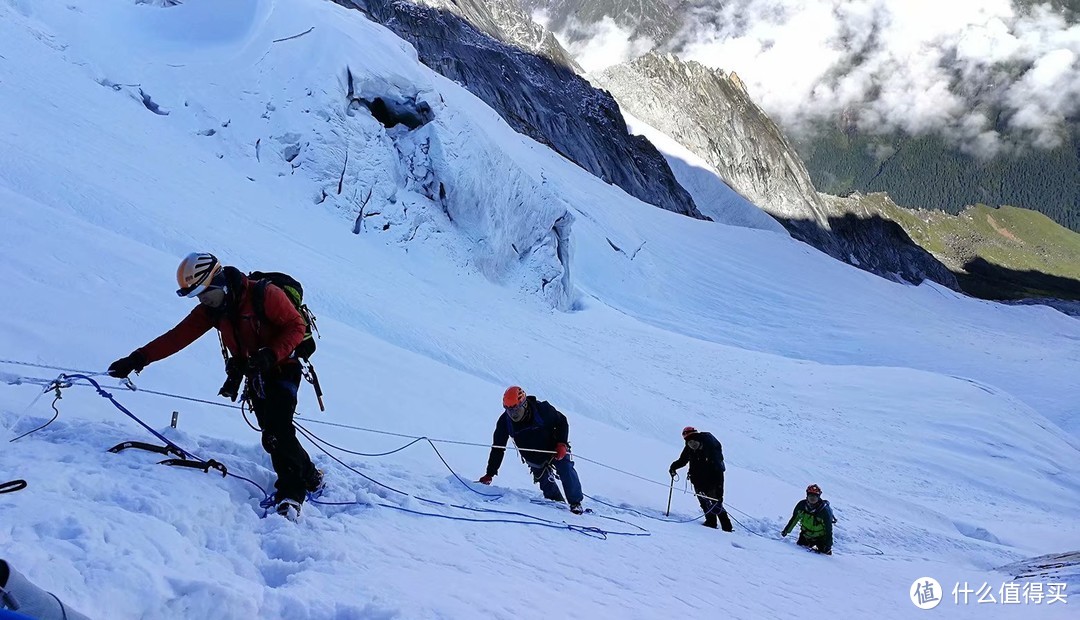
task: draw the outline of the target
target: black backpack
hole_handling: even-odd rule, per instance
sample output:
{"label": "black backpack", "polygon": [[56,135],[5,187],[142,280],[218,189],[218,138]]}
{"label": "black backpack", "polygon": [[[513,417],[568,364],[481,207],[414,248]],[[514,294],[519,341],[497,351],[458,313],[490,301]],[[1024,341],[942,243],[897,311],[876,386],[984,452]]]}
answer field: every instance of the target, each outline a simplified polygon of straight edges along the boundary
{"label": "black backpack", "polygon": [[267,272],[253,271],[246,276],[251,280],[256,281],[253,291],[252,303],[257,317],[263,321],[267,320],[265,312],[265,293],[267,284],[272,284],[283,290],[289,299],[304,319],[307,327],[304,338],[294,351],[293,356],[307,361],[316,349],[316,342],[312,332],[319,333],[315,324],[316,318],[303,301],[303,289],[301,284],[294,278],[286,274],[278,272]]}

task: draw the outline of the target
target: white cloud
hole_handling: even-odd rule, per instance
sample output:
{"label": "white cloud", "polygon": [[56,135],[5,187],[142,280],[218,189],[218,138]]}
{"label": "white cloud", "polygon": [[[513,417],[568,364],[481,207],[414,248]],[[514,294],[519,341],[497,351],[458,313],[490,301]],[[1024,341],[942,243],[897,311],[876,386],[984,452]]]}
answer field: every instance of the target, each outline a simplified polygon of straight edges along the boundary
{"label": "white cloud", "polygon": [[[676,42],[681,57],[738,74],[757,101],[786,126],[797,131],[816,120],[837,118],[842,112],[865,130],[888,131],[898,128],[914,133],[937,132],[953,139],[971,153],[989,155],[1012,143],[1049,147],[1059,144],[1065,119],[1080,114],[1080,25],[1070,25],[1045,4],[1021,12],[1007,0],[716,0],[714,5],[699,6]],[[1009,118],[1004,137],[992,127],[985,110],[1000,106]]]}
{"label": "white cloud", "polygon": [[565,33],[554,33],[562,46],[569,51],[581,66],[589,73],[597,73],[611,66],[637,58],[645,54],[656,46],[655,42],[648,37],[632,38],[632,31],[621,27],[611,18],[606,16],[595,25],[588,26],[572,20]]}

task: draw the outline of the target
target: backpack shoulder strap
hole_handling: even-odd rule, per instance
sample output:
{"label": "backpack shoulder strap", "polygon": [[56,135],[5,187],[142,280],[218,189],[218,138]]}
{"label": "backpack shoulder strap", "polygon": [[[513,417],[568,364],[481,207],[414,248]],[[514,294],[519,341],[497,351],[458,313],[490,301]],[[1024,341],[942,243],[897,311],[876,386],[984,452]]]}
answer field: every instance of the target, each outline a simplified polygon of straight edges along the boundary
{"label": "backpack shoulder strap", "polygon": [[266,322],[267,318],[265,310],[265,302],[266,288],[269,283],[267,279],[260,279],[255,284],[252,291],[252,304],[257,318],[262,322]]}
{"label": "backpack shoulder strap", "polygon": [[546,406],[551,406],[545,401],[541,401],[538,399],[534,399],[534,404],[537,406],[531,407],[534,420],[534,424],[542,427],[545,423],[544,418],[540,412]]}

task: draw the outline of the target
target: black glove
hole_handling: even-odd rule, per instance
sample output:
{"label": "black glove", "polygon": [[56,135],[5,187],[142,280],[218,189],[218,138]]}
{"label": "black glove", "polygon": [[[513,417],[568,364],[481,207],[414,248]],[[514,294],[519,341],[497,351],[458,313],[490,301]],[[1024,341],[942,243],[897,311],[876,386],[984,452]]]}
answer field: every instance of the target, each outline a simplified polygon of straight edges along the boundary
{"label": "black glove", "polygon": [[249,364],[248,358],[239,356],[234,356],[227,359],[226,366],[225,365],[226,374],[231,377],[242,375],[246,372]]}
{"label": "black glove", "polygon": [[226,379],[218,394],[235,402],[239,394],[243,379],[248,367],[248,360],[244,357],[230,357],[226,362]]}
{"label": "black glove", "polygon": [[131,372],[140,372],[147,364],[145,356],[140,351],[136,351],[125,357],[117,360],[110,365],[107,372],[109,376],[123,379],[128,377]]}
{"label": "black glove", "polygon": [[670,477],[674,478],[676,476],[677,470],[674,464],[672,464],[669,468],[669,473]]}
{"label": "black glove", "polygon": [[278,361],[276,353],[270,347],[263,347],[250,357],[248,365],[251,370],[261,373],[268,371],[276,365]]}

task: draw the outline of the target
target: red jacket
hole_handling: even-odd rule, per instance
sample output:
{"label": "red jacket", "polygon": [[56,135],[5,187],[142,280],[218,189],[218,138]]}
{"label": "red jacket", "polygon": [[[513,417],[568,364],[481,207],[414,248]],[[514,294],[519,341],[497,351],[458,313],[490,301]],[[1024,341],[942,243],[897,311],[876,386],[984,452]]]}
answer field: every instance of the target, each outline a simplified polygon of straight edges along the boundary
{"label": "red jacket", "polygon": [[266,320],[261,322],[256,315],[252,302],[254,283],[242,276],[242,292],[235,314],[232,310],[219,318],[215,310],[199,304],[175,327],[139,349],[149,363],[163,359],[181,350],[215,327],[220,331],[225,345],[232,355],[246,357],[251,355],[263,347],[270,347],[277,355],[278,363],[296,363],[288,357],[304,338],[307,330],[306,322],[288,298],[286,293],[275,285],[270,284],[265,287],[264,305]]}

